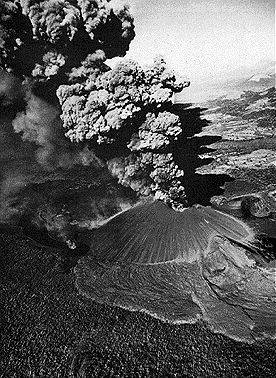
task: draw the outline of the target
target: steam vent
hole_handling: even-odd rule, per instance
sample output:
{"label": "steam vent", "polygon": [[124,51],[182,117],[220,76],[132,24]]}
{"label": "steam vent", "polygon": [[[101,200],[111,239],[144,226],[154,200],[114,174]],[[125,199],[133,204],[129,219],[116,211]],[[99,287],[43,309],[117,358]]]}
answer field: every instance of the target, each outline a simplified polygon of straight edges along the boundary
{"label": "steam vent", "polygon": [[245,224],[239,220],[208,207],[199,206],[188,208],[180,212],[174,211],[162,202],[154,201],[137,205],[132,208],[113,217],[99,229],[92,231],[86,242],[90,247],[90,253],[80,260],[75,268],[76,285],[80,293],[87,297],[102,303],[119,306],[134,311],[142,311],[162,320],[178,324],[190,322],[203,321],[215,332],[222,333],[235,339],[250,342],[265,336],[276,337],[276,298],[274,286],[275,272],[273,268],[264,269],[257,264],[250,252],[254,238],[254,232]]}

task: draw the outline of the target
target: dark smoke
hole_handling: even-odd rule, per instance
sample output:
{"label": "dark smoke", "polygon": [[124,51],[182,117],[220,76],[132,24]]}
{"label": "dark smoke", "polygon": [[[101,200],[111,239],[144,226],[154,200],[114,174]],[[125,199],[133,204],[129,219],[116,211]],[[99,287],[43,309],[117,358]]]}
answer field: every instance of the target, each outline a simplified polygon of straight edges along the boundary
{"label": "dark smoke", "polygon": [[[22,138],[39,146],[36,152],[36,161],[46,169],[69,168],[77,164],[89,164],[97,160],[94,154],[112,168],[111,172],[122,184],[126,184],[141,194],[149,194],[177,206],[177,201],[185,205],[185,191],[178,178],[182,175],[169,152],[170,143],[181,133],[179,118],[170,112],[175,93],[182,91],[189,83],[168,67],[163,57],[157,57],[152,66],[142,68],[137,62],[130,60],[123,60],[112,70],[106,64],[106,59],[118,56],[124,56],[134,36],[134,22],[128,6],[121,1],[113,0],[26,0],[5,2],[0,0],[1,15],[0,54],[2,67],[13,72],[20,77],[27,77],[32,86],[32,93],[28,96],[26,109],[17,115],[13,123],[15,131],[22,134]],[[140,170],[136,166],[145,161]],[[63,134],[72,142],[66,141]],[[114,158],[117,166],[114,170]],[[136,168],[133,173],[133,161]],[[64,133],[60,119],[63,121]],[[57,89],[58,102],[55,94]]]}
{"label": "dark smoke", "polygon": [[[136,195],[153,196],[166,202],[173,206],[186,205],[185,190],[179,181],[183,173],[177,166],[169,149],[171,144],[182,132],[179,117],[171,113],[175,93],[182,91],[189,83],[168,67],[162,57],[157,57],[151,66],[143,68],[136,62],[124,59],[113,69],[107,66],[106,60],[116,56],[124,56],[135,34],[133,18],[128,7],[123,2],[115,0],[36,0],[6,1],[0,0],[0,66],[23,80],[23,84],[12,76],[8,78],[16,84],[2,82],[0,89],[5,93],[2,108],[12,106],[14,110],[2,124],[2,128],[7,130],[2,154],[7,155],[1,180],[2,220],[13,219],[28,214],[29,219],[40,217],[38,224],[44,223],[49,230],[57,229],[61,235],[69,221],[67,216],[61,216],[62,209],[57,209],[57,204],[72,187],[79,188],[96,184],[98,172],[104,172],[105,181],[114,186],[131,188],[131,202]],[[92,222],[104,221],[106,212],[111,216],[130,203],[128,199],[117,201],[111,211],[104,209]],[[41,201],[49,201],[49,208],[43,211],[47,216],[43,218],[36,208]],[[42,193],[41,186],[46,190],[49,181],[57,186],[50,188],[51,198]],[[71,180],[78,170],[85,177]],[[71,182],[69,189],[64,183],[67,179]],[[20,97],[22,105],[16,105]]]}
{"label": "dark smoke", "polygon": [[[90,76],[91,80],[109,69],[104,63],[107,58],[125,55],[134,34],[133,18],[128,7],[123,2],[111,0],[19,0],[0,0],[0,66],[7,72],[12,72],[15,76],[0,71],[1,134],[0,139],[1,150],[0,195],[1,200],[0,217],[1,222],[18,222],[21,217],[33,221],[40,226],[44,224],[50,230],[57,229],[58,233],[63,234],[70,217],[60,215],[63,211],[58,205],[71,189],[74,193],[82,190],[82,202],[89,202],[82,213],[87,213],[89,209],[97,215],[93,221],[97,225],[97,219],[105,219],[105,214],[112,215],[120,210],[129,200],[115,199],[113,206],[105,206],[106,200],[99,200],[99,213],[86,198],[92,197],[89,188],[101,180],[116,186],[114,180],[105,168],[105,163],[95,155],[94,148],[86,141],[74,145],[65,136],[60,117],[61,111],[55,92],[62,83],[76,83]],[[39,209],[41,201],[49,203],[48,208],[42,210],[46,217],[42,217]],[[80,204],[80,198],[76,198],[76,203]],[[104,195],[109,198],[108,192]]]}
{"label": "dark smoke", "polygon": [[60,113],[59,109],[31,93],[27,101],[27,105],[25,110],[17,114],[13,122],[14,131],[21,134],[23,140],[35,143],[38,147],[36,153],[37,162],[44,168],[48,170],[53,170],[57,168],[70,168],[77,164],[84,165],[89,165],[92,163],[100,163],[93,152],[86,146],[81,149],[71,145],[64,135],[60,118]]}
{"label": "dark smoke", "polygon": [[134,30],[133,19],[128,7],[122,2],[111,0],[17,0],[0,0],[0,66],[15,73],[19,76],[32,76],[42,81],[54,78],[58,81],[63,81],[72,68],[80,66],[81,61],[86,59],[88,55],[99,49],[104,51],[107,58],[124,55],[128,49],[129,45],[135,34]]}
{"label": "dark smoke", "polygon": [[[74,242],[70,240],[71,234],[74,234],[79,219],[85,226],[90,227],[121,210],[121,206],[131,205],[132,199],[127,199],[112,196],[113,207],[103,205],[104,200],[97,198],[103,209],[99,212],[92,203],[93,191],[93,186],[99,175],[104,170],[104,166],[87,144],[74,145],[64,136],[60,113],[58,108],[33,94],[29,86],[23,84],[12,75],[3,72],[0,77],[1,98],[0,135],[0,222],[12,224],[22,224],[21,219],[27,219],[27,222],[32,222],[34,227],[45,228],[55,237],[59,238],[72,247]],[[107,184],[113,177],[104,175]],[[74,221],[71,212],[75,214],[75,221],[72,227],[69,222]],[[92,225],[88,223],[89,213],[93,220]],[[85,202],[84,208],[80,202]],[[76,196],[77,191],[82,194]],[[70,190],[70,199],[67,195]],[[81,209],[78,214],[77,207]]]}
{"label": "dark smoke", "polygon": [[[151,195],[175,206],[177,201],[185,205],[185,194],[184,189],[179,180],[183,173],[174,162],[168,150],[172,141],[177,139],[182,130],[179,117],[170,112],[175,94],[181,91],[190,84],[175,72],[167,67],[166,63],[162,57],[156,57],[153,65],[143,69],[139,64],[131,60],[122,60],[114,69],[102,72],[96,66],[90,71],[85,70],[87,64],[84,61],[79,82],[60,86],[57,93],[62,109],[61,117],[64,123],[67,137],[73,142],[79,142],[88,141],[107,162],[111,173],[123,184],[144,195]],[[101,62],[101,55],[98,51],[98,61]],[[93,62],[97,62],[96,53]],[[107,149],[110,153],[106,154]]]}

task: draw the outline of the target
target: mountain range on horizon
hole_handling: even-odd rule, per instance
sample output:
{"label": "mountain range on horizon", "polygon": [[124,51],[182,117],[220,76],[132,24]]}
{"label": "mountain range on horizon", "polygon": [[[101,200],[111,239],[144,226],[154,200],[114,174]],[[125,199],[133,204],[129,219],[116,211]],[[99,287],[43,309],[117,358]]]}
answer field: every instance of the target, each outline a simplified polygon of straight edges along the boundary
{"label": "mountain range on horizon", "polygon": [[197,82],[191,82],[190,88],[185,88],[176,98],[176,102],[190,102],[199,103],[210,99],[214,99],[221,96],[225,96],[231,98],[239,97],[242,92],[246,90],[261,91],[271,87],[275,86],[275,61],[264,59],[249,67],[243,66],[232,70],[219,72],[215,76],[211,75]]}

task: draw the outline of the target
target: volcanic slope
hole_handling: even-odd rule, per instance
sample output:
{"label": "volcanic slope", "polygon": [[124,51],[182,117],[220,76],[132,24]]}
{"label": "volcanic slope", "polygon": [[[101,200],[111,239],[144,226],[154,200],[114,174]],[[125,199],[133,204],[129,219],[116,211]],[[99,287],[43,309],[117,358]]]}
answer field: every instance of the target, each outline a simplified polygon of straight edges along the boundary
{"label": "volcanic slope", "polygon": [[[238,378],[244,377],[261,378],[275,377],[276,340],[262,340],[251,345],[237,342],[221,335],[215,335],[201,323],[176,325],[161,321],[140,312],[130,312],[115,306],[102,305],[78,295],[73,285],[74,279],[72,271],[62,269],[64,264],[57,249],[40,247],[27,238],[8,231],[0,231],[0,265],[1,297],[0,348],[2,352],[0,356],[0,376],[4,378],[11,377],[39,377],[48,378],[91,377],[100,378],[104,377],[137,378],[183,377]],[[165,266],[161,264],[152,267]],[[177,277],[172,269],[173,276]]]}
{"label": "volcanic slope", "polygon": [[274,338],[276,334],[276,297],[274,287],[275,268],[265,269],[257,265],[247,249],[254,240],[254,233],[243,223],[235,218],[212,209],[196,206],[178,213],[160,202],[156,201],[138,205],[116,216],[99,229],[91,232],[90,236],[86,242],[90,245],[90,254],[80,259],[75,269],[76,285],[81,294],[100,303],[105,303],[136,311],[145,312],[164,321],[175,323],[193,323],[201,319],[205,321],[214,332],[222,333],[237,340],[252,342],[257,338],[269,336]]}
{"label": "volcanic slope", "polygon": [[242,222],[231,216],[210,208],[200,206],[188,208],[180,212],[174,211],[162,202],[156,201],[138,205],[116,216],[98,230],[92,232],[88,241],[91,246],[91,252],[97,259],[110,262],[114,261],[127,263],[150,264],[166,262],[176,260],[191,263],[198,260],[207,254],[209,244],[214,235],[220,235],[235,241],[245,242],[253,239],[253,232]]}

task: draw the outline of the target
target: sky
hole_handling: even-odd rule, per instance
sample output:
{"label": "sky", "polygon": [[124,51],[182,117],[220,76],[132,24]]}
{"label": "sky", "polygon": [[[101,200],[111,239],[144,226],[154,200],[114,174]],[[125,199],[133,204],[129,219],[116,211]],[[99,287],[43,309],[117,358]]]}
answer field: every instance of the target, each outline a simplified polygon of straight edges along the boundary
{"label": "sky", "polygon": [[150,64],[155,56],[159,54],[163,54],[169,65],[191,80],[198,81],[205,77],[224,71],[232,71],[237,68],[251,66],[262,60],[275,60],[275,0],[269,0],[139,0],[128,0],[134,15],[136,36],[130,47],[127,57],[132,58],[143,64]]}

